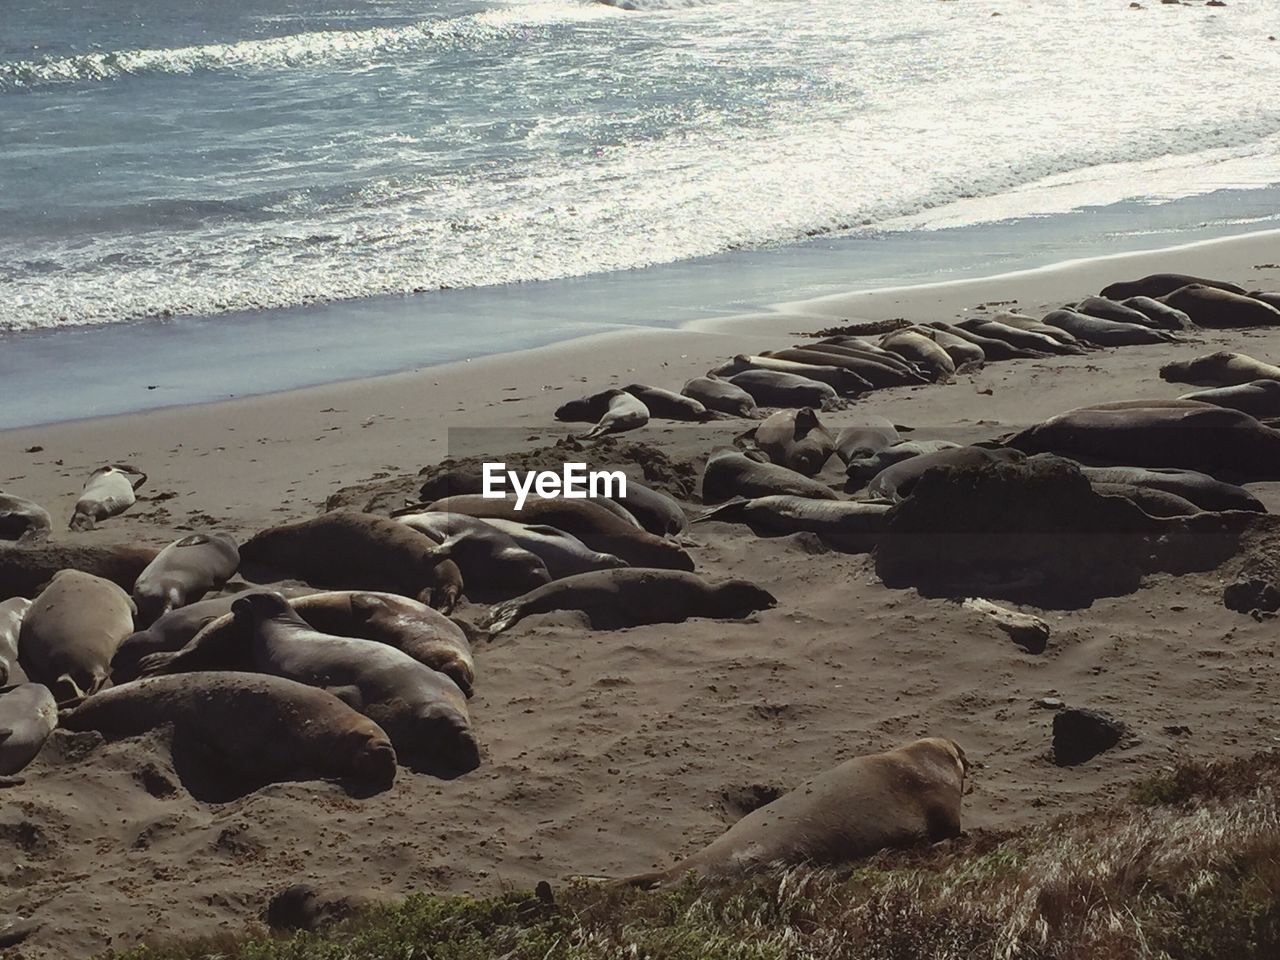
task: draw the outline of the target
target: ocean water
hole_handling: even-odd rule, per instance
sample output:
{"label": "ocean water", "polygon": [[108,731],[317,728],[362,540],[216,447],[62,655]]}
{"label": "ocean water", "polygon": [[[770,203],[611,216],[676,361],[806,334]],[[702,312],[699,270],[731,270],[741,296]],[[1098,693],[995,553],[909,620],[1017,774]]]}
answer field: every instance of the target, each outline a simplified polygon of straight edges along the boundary
{"label": "ocean water", "polygon": [[[705,278],[695,266],[715,263],[718,277],[775,249],[856,253],[861,276],[900,279],[911,258],[884,238],[914,237],[921,252],[931,234],[1106,208],[1130,212],[1120,233],[1169,232],[1158,205],[1195,213],[1179,227],[1267,220],[1266,187],[1280,179],[1280,40],[1275,0],[1231,0],[1228,7],[1150,5],[1136,11],[1120,0],[719,0],[618,0],[340,0],[0,0],[0,330],[10,372],[22,357],[71,357],[101,325],[156,338],[199,329],[205,348],[228,343],[235,332],[378,325],[390,298],[423,293],[397,312],[397,337],[430,330],[430,345],[399,365],[469,354],[475,329],[510,346],[573,334],[614,307],[606,300],[576,303],[588,288],[555,284],[667,264]],[[777,281],[781,263],[803,289],[839,282],[833,260],[803,276],[804,253],[776,261],[759,293],[798,293]],[[280,385],[387,370],[386,344],[376,359],[357,356],[278,381]],[[712,309],[744,298],[735,296],[691,299]]]}

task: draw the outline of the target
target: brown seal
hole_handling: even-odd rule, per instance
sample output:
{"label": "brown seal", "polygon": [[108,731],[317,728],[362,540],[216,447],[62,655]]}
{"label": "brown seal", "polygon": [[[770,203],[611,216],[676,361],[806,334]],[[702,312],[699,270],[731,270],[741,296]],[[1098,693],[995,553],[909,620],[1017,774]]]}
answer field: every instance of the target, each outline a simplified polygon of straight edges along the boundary
{"label": "brown seal", "polygon": [[35,599],[22,621],[19,645],[20,661],[29,678],[50,688],[60,702],[95,692],[108,680],[110,663],[121,642],[133,632],[134,603],[120,586],[99,577],[73,570],[62,570]]}
{"label": "brown seal", "polygon": [[820,472],[835,450],[835,438],[812,408],[806,407],[795,411],[784,410],[771,415],[754,430],[755,443],[774,463],[810,477]]}
{"label": "brown seal", "polygon": [[775,605],[777,600],[767,591],[745,580],[733,580],[712,584],[689,572],[638,568],[624,568],[582,574],[552,582],[521,597],[496,605],[491,609],[488,624],[491,634],[502,632],[527,616],[561,610],[573,610],[585,612],[595,629],[608,629],[654,623],[677,623],[693,617],[736,619]]}
{"label": "brown seal", "polygon": [[330,512],[314,519],[278,526],[256,534],[240,548],[242,564],[268,569],[281,576],[255,576],[259,580],[297,578],[314,585],[333,588],[379,590],[417,598],[447,613],[455,607],[463,586],[456,564],[444,557],[430,538],[390,518],[346,510]]}
{"label": "brown seal", "polygon": [[249,637],[255,666],[260,671],[326,689],[353,708],[376,722],[388,735],[400,762],[415,769],[453,774],[469,772],[480,764],[479,748],[472,733],[464,694],[451,679],[387,644],[318,632],[299,616],[283,596],[273,591],[250,591],[233,602],[233,617],[242,623]]}
{"label": "brown seal", "polygon": [[1235,386],[1261,380],[1280,380],[1280,367],[1264,362],[1243,354],[1220,351],[1184,361],[1171,362],[1161,367],[1160,376],[1164,381],[1210,387],[1224,387]]}
{"label": "brown seal", "polygon": [[22,497],[0,492],[0,540],[8,540],[23,544],[33,543],[47,537],[51,531],[52,519],[45,509],[34,502]]}
{"label": "brown seal", "polygon": [[127,590],[131,590],[137,578],[158,553],[155,548],[126,545],[59,544],[45,542],[29,545],[0,543],[0,596],[33,596],[58,572],[65,569],[75,569],[107,579]]}
{"label": "brown seal", "polygon": [[138,608],[140,625],[150,624],[165,613],[202,599],[207,593],[220,589],[239,567],[239,553],[234,539],[226,534],[192,534],[166,546],[139,576],[131,592]]}
{"label": "brown seal", "polygon": [[701,484],[701,497],[704,504],[714,504],[736,497],[756,497],[774,495],[790,495],[831,500],[839,499],[837,494],[821,482],[774,463],[761,463],[731,448],[720,448],[712,451],[704,467]]}
{"label": "brown seal", "polygon": [[61,716],[60,725],[74,731],[96,731],[111,739],[139,736],[165,724],[174,724],[176,737],[190,737],[217,756],[230,771],[256,784],[333,777],[377,789],[388,789],[394,781],[397,757],[388,737],[374,721],[356,711],[325,690],[280,677],[236,672],[216,672],[149,678],[102,691]]}
{"label": "brown seal", "polygon": [[[451,678],[469,697],[476,678],[471,647],[465,632],[447,617],[419,602],[393,594],[359,591],[332,591],[291,598],[292,608],[303,620],[320,633],[382,643]],[[226,613],[211,619],[180,648],[156,651],[140,659],[140,669],[148,675],[218,669],[250,669],[253,664],[245,622],[234,617],[230,611],[238,596],[218,601],[226,604]]]}
{"label": "brown seal", "polygon": [[57,723],[57,705],[47,686],[37,683],[24,683],[11,686],[0,686],[0,776],[11,776],[22,770],[37,754]]}
{"label": "brown seal", "polygon": [[774,866],[833,865],[854,861],[884,849],[909,847],[956,837],[961,831],[961,804],[968,763],[963,750],[952,740],[928,737],[884,753],[853,758],[825,772],[746,816],[712,843],[668,869],[630,878],[627,882],[640,887],[675,883],[691,872],[707,878],[728,877]]}
{"label": "brown seal", "polygon": [[593,501],[581,499],[546,499],[530,497],[518,511],[513,498],[488,498],[478,495],[460,495],[438,500],[425,509],[430,511],[463,514],[483,519],[496,518],[528,524],[552,526],[577,537],[593,550],[614,554],[632,565],[674,569],[693,570],[693,561],[679,544],[627,523]]}
{"label": "brown seal", "polygon": [[1188,315],[1193,323],[1200,327],[1219,328],[1268,326],[1280,326],[1280,310],[1268,303],[1245,295],[1199,284],[1190,284],[1159,298],[1160,301]]}
{"label": "brown seal", "polygon": [[1139,296],[1154,298],[1160,298],[1180,288],[1190,284],[1199,284],[1241,294],[1246,292],[1243,288],[1229,282],[1202,278],[1176,273],[1162,273],[1149,275],[1138,280],[1117,282],[1105,287],[1101,292],[1101,296],[1118,301]]}
{"label": "brown seal", "polygon": [[726,380],[710,375],[690,379],[683,385],[682,394],[696,400],[709,410],[743,418],[756,419],[760,416],[755,401],[749,393]]}
{"label": "brown seal", "polygon": [[594,422],[595,426],[583,436],[584,440],[639,428],[648,423],[650,412],[644,403],[624,390],[610,389],[561,405],[555,412],[556,420],[571,422]]}
{"label": "brown seal", "polygon": [[125,511],[136,502],[135,492],[147,481],[147,474],[128,464],[112,464],[98,469],[90,476],[76,505],[70,523],[70,529],[74,531],[93,530],[99,521],[113,517]]}

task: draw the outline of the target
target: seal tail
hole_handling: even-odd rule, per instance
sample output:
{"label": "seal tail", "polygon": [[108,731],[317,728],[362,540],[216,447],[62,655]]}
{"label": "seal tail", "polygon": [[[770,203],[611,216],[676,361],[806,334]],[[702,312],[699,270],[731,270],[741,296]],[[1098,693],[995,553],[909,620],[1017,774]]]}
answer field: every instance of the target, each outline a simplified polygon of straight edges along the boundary
{"label": "seal tail", "polygon": [[163,675],[178,672],[175,668],[176,652],[156,652],[140,658],[137,664],[137,677],[142,678]]}
{"label": "seal tail", "polygon": [[747,502],[746,498],[740,497],[735,497],[693,518],[689,522],[692,524],[713,520],[725,513],[740,508],[741,505]]}

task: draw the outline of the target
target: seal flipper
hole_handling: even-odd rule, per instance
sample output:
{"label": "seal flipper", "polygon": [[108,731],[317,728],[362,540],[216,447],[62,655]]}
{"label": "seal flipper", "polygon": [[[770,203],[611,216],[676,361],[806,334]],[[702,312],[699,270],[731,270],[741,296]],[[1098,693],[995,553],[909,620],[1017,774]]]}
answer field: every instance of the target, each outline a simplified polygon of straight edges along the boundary
{"label": "seal flipper", "polygon": [[723,515],[728,514],[730,520],[740,517],[743,505],[748,502],[747,498],[741,497],[735,497],[703,513],[689,521],[692,524],[723,518]]}

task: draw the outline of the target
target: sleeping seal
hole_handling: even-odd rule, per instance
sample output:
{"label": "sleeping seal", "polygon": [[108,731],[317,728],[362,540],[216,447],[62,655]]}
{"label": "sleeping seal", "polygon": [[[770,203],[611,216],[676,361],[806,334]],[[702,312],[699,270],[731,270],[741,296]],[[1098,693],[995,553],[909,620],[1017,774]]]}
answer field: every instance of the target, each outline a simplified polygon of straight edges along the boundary
{"label": "sleeping seal", "polygon": [[1171,342],[1175,339],[1171,333],[1135,323],[1120,322],[1088,315],[1067,309],[1058,309],[1043,316],[1043,323],[1064,329],[1081,341],[1099,346],[1113,347]]}
{"label": "sleeping seal", "polygon": [[704,468],[701,485],[702,502],[707,504],[718,503],[736,496],[755,497],[776,494],[791,495],[830,500],[839,499],[835,492],[820,482],[777,464],[758,462],[731,448],[721,448],[711,453]]}
{"label": "sleeping seal", "polygon": [[999,461],[1016,461],[1024,458],[1018,451],[970,446],[939,450],[903,460],[884,469],[869,482],[866,489],[867,496],[897,502],[910,495],[912,489],[924,472],[935,467],[961,467]]}
{"label": "sleeping seal", "polygon": [[756,420],[760,415],[755,401],[749,393],[728,381],[715,376],[708,375],[690,379],[683,385],[682,394],[700,402],[707,409],[734,416]]}
{"label": "sleeping seal", "polygon": [[11,677],[16,677],[21,669],[18,664],[18,645],[22,620],[31,605],[31,601],[20,596],[0,602],[0,687],[11,682]]}
{"label": "sleeping seal", "polygon": [[1244,289],[1230,282],[1206,279],[1182,274],[1162,273],[1149,275],[1138,280],[1112,283],[1101,291],[1101,296],[1119,301],[1138,296],[1153,298],[1159,298],[1189,284],[1199,284],[1241,294],[1245,293]]}
{"label": "sleeping seal", "polygon": [[648,409],[650,417],[696,422],[704,422],[719,418],[700,402],[682,394],[656,387],[640,384],[630,384],[623,389],[641,402]]}
{"label": "sleeping seal", "polygon": [[1079,470],[1096,486],[1100,484],[1128,484],[1165,492],[1186,500],[1203,510],[1210,511],[1238,510],[1256,512],[1266,512],[1264,505],[1243,487],[1220,481],[1206,474],[1190,470],[1156,469],[1128,466],[1091,467],[1082,465]]}
{"label": "sleeping seal", "polygon": [[16,541],[20,544],[32,543],[48,536],[51,530],[52,522],[50,515],[43,507],[25,498],[10,494],[0,493],[0,540]]}
{"label": "sleeping seal", "polygon": [[239,553],[234,539],[226,534],[217,533],[212,535],[193,534],[166,546],[139,576],[132,592],[138,611],[140,625],[148,625],[165,613],[201,599],[208,593],[220,589],[239,567]]}
{"label": "sleeping seal", "polygon": [[26,545],[0,542],[0,596],[9,597],[18,595],[32,597],[58,572],[65,569],[81,570],[107,579],[130,591],[138,576],[155,557],[158,551],[150,547],[122,545],[62,544],[43,542]]}
{"label": "sleeping seal", "polygon": [[[806,376],[777,371],[748,369],[730,377],[728,383],[741,389],[754,399],[755,403],[768,407],[813,407],[826,408],[837,399],[836,389],[829,384]],[[814,368],[834,370],[838,368]]]}
{"label": "sleeping seal", "polygon": [[74,531],[94,530],[97,522],[116,516],[125,511],[136,502],[135,492],[147,481],[147,475],[136,468],[125,464],[103,466],[92,473],[76,503],[69,527]]}
{"label": "sleeping seal", "polygon": [[348,705],[373,720],[388,735],[400,762],[414,769],[466,773],[479,766],[479,748],[472,733],[464,695],[451,679],[384,643],[319,633],[298,615],[283,596],[271,591],[252,591],[235,598],[232,617],[243,623],[250,637],[255,665],[260,671],[326,689]]}
{"label": "sleeping seal", "polygon": [[1178,399],[1199,401],[1237,410],[1259,419],[1280,418],[1280,379],[1260,379],[1241,384],[1191,392],[1183,395]]}
{"label": "sleeping seal", "polygon": [[952,740],[930,737],[884,753],[853,758],[831,769],[747,815],[711,844],[671,868],[630,878],[626,883],[645,887],[676,883],[692,872],[707,878],[723,878],[777,866],[842,864],[860,859],[887,848],[902,848],[949,839],[960,835],[962,794],[969,766],[963,750]]}
{"label": "sleeping seal", "polygon": [[811,477],[820,472],[834,451],[835,439],[812,408],[806,407],[797,411],[783,410],[768,417],[754,430],[754,439],[760,450],[766,454],[773,463]]}
{"label": "sleeping seal", "polygon": [[217,756],[229,770],[255,784],[334,777],[383,790],[392,786],[396,771],[396,754],[386,734],[375,722],[355,711],[326,690],[274,676],[233,672],[187,674],[139,680],[99,692],[60,717],[61,725],[73,731],[97,731],[110,739],[139,736],[167,723],[175,726],[175,737],[190,737]]}
{"label": "sleeping seal", "polygon": [[1187,314],[1193,323],[1200,327],[1217,328],[1271,326],[1280,325],[1280,310],[1269,304],[1246,295],[1199,284],[1190,284],[1159,298],[1164,303]]}
{"label": "sleeping seal", "polygon": [[392,514],[396,520],[431,538],[460,567],[468,597],[473,600],[503,599],[523,593],[551,579],[546,567],[540,558],[519,546],[508,536],[480,520],[462,515],[423,511],[406,513],[398,511]]}
{"label": "sleeping seal", "polygon": [[592,422],[596,425],[581,438],[589,439],[639,428],[648,423],[651,414],[645,404],[631,394],[623,390],[609,389],[562,405],[554,412],[557,420],[569,422]]}
{"label": "sleeping seal", "polygon": [[852,460],[873,455],[901,441],[901,437],[895,425],[886,418],[878,416],[866,416],[861,422],[848,425],[842,428],[836,436],[835,445],[835,453],[846,466]]}
{"label": "sleeping seal", "polygon": [[1243,354],[1221,351],[1184,361],[1175,361],[1161,367],[1160,376],[1164,381],[1215,387],[1235,386],[1259,380],[1280,380],[1280,367],[1263,362]]}
{"label": "sleeping seal", "polygon": [[931,338],[915,330],[907,328],[886,335],[879,340],[881,346],[930,371],[934,380],[944,379],[954,375],[956,371],[956,365],[947,351]]}
{"label": "sleeping seal", "polygon": [[33,681],[48,686],[60,702],[94,693],[108,681],[110,663],[121,642],[133,632],[134,602],[119,586],[101,578],[74,570],[62,570],[35,599],[22,620],[19,644],[20,659],[27,676]]}
{"label": "sleeping seal", "polygon": [[737,619],[776,605],[776,599],[765,590],[745,580],[733,580],[712,584],[689,572],[639,568],[626,568],[578,575],[554,582],[525,595],[492,607],[488,620],[490,633],[495,635],[508,629],[527,616],[561,610],[574,610],[586,613],[594,629],[609,629],[656,623],[677,623],[693,617]]}
{"label": "sleeping seal", "polygon": [[891,508],[888,504],[838,500],[821,500],[790,496],[768,496],[752,499],[734,499],[706,512],[693,522],[717,521],[745,524],[757,533],[786,535],[801,532],[814,533],[825,539],[851,549],[871,549],[885,525],[885,517]]}
{"label": "sleeping seal", "polygon": [[916,457],[941,451],[958,449],[960,445],[949,441],[935,440],[921,440],[919,441],[902,441],[890,445],[878,451],[851,458],[846,462],[847,490],[859,490],[883,471],[893,465]]}
{"label": "sleeping seal", "polygon": [[626,562],[614,555],[593,550],[575,536],[548,525],[530,525],[498,518],[486,518],[480,521],[490,525],[512,537],[515,542],[541,558],[554,580],[594,570],[609,569],[626,566]]}
{"label": "sleeping seal", "polygon": [[57,705],[48,688],[42,684],[23,683],[14,686],[0,687],[0,776],[10,776],[19,772],[38,754],[45,741],[57,724]]}

